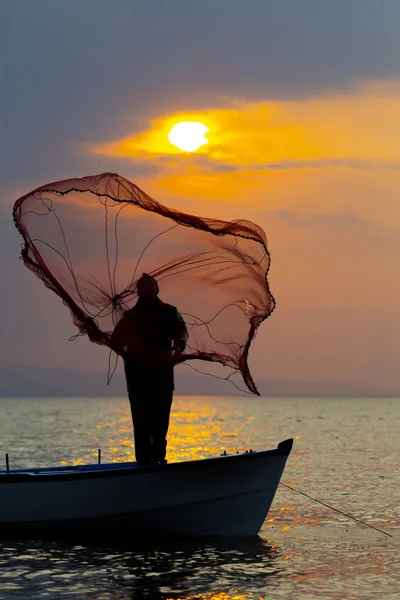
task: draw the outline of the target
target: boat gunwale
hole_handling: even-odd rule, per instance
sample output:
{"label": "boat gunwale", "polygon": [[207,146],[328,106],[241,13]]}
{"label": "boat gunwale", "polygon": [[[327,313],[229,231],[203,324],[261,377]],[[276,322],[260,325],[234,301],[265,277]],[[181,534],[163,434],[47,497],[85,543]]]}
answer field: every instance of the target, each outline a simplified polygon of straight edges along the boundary
{"label": "boat gunwale", "polygon": [[105,479],[124,476],[139,476],[146,473],[155,473],[168,472],[186,469],[220,466],[223,462],[228,463],[278,456],[288,457],[291,451],[293,444],[293,437],[279,443],[275,449],[260,451],[248,451],[238,454],[224,455],[191,461],[187,461],[157,465],[137,467],[106,468],[102,469],[97,465],[95,470],[75,469],[74,465],[70,467],[65,467],[65,471],[57,472],[49,470],[46,474],[45,470],[37,472],[36,469],[14,472],[0,471],[0,484],[25,483],[44,483],[49,482],[94,479]]}

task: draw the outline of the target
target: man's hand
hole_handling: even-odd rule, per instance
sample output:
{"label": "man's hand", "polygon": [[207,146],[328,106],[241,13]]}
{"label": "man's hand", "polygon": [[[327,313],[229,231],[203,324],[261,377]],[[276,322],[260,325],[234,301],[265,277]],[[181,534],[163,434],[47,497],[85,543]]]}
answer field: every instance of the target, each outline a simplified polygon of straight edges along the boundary
{"label": "man's hand", "polygon": [[185,343],[182,341],[178,341],[174,343],[172,350],[172,357],[174,362],[178,362],[181,356],[185,349]]}

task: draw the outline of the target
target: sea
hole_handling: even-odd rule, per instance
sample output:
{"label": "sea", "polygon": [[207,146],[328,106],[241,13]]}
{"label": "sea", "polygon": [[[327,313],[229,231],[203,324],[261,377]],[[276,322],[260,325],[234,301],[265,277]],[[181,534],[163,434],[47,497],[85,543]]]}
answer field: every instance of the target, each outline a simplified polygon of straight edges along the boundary
{"label": "sea", "polygon": [[[400,599],[400,474],[399,465],[400,399],[383,398],[347,399],[227,397],[177,397],[174,401],[169,434],[168,458],[172,462],[220,455],[224,451],[231,452],[274,448],[282,440],[293,437],[295,441],[273,504],[258,537],[243,541],[138,543],[134,538],[123,547],[0,540],[0,599],[11,599],[165,600],[170,599],[246,600],[273,599],[389,600]],[[124,398],[22,399],[0,399],[0,467],[5,453],[9,454],[10,468],[94,463],[100,447],[103,462],[133,461],[133,438],[128,401]],[[347,514],[364,522],[353,521]]]}

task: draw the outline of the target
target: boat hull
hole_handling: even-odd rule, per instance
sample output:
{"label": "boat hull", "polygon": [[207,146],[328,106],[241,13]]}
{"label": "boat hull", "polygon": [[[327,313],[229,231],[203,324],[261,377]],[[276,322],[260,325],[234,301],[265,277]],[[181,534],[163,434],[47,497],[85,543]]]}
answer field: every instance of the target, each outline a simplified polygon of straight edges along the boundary
{"label": "boat hull", "polygon": [[271,451],[255,452],[203,460],[169,464],[164,466],[140,468],[135,466],[95,465],[69,471],[47,469],[30,473],[21,471],[0,474],[0,535],[14,533],[20,535],[55,537],[59,534],[68,536],[76,533],[133,539],[144,536],[169,537],[254,536],[260,530],[276,493],[293,441],[287,440]]}

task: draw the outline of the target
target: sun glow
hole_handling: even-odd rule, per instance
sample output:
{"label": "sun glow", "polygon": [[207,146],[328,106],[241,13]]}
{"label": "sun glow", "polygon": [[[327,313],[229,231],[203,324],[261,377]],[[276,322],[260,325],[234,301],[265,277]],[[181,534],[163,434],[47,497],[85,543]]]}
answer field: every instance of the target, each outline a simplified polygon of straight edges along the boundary
{"label": "sun glow", "polygon": [[204,145],[208,143],[208,141],[204,136],[210,130],[201,122],[182,121],[182,122],[175,124],[168,133],[168,139],[170,143],[185,152],[192,152]]}

